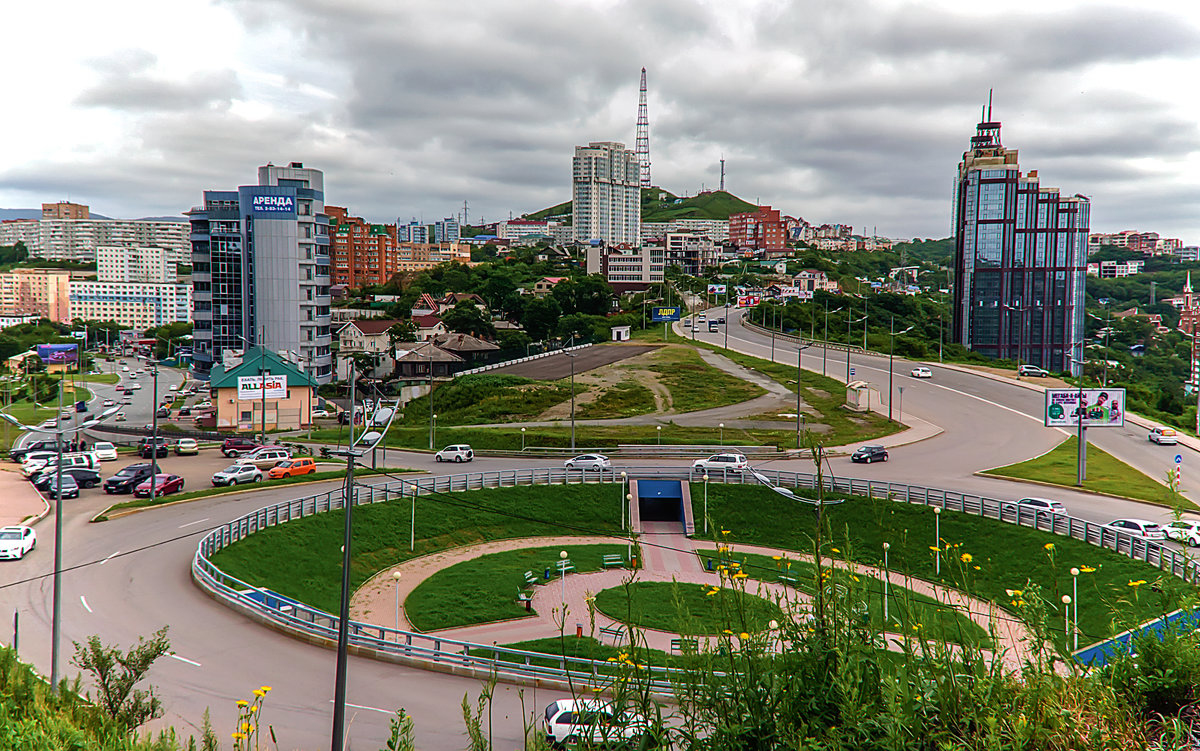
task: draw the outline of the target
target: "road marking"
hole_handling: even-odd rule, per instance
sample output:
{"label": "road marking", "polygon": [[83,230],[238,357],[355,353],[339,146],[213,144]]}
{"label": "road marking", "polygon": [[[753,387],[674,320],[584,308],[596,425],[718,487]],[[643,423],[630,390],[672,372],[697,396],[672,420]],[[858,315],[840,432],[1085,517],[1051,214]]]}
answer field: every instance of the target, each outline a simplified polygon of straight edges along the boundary
{"label": "road marking", "polygon": [[87,602],[84,596],[80,595],[80,599],[83,606],[89,613],[93,613],[92,609]]}
{"label": "road marking", "polygon": [[197,667],[201,667],[201,664],[192,660],[185,658],[174,653],[168,653],[168,656],[180,661]]}
{"label": "road marking", "polygon": [[[355,704],[347,702],[345,706],[358,709],[374,711],[390,715],[394,715],[396,711],[392,710],[384,709],[368,706]],[[333,701],[331,698],[330,702],[332,705]]]}
{"label": "road marking", "polygon": [[178,528],[180,529],[197,524],[210,520],[207,518],[202,519],[180,525]]}
{"label": "road marking", "polygon": [[109,560],[120,554],[120,550],[115,551],[100,561],[100,565],[103,565]]}

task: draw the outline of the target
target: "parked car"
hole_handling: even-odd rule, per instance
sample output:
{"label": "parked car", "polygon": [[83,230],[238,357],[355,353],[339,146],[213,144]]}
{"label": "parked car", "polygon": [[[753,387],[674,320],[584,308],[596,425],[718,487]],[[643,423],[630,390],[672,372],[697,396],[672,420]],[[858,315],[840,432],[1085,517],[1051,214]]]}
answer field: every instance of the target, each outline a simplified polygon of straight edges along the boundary
{"label": "parked car", "polygon": [[178,410],[178,417],[190,416],[192,411],[190,407],[184,406]]}
{"label": "parked car", "polygon": [[748,461],[744,455],[732,453],[722,453],[713,455],[703,459],[696,460],[692,466],[693,471],[701,470],[706,471],[712,471],[723,470],[740,472],[748,468]]}
{"label": "parked car", "polygon": [[164,407],[159,407],[156,412],[156,416],[160,419],[169,419],[172,412],[170,406]]}
{"label": "parked car", "polygon": [[1152,428],[1148,435],[1148,441],[1161,445],[1176,445],[1178,441],[1178,436],[1176,430],[1168,427],[1161,427]]}
{"label": "parked car", "polygon": [[28,455],[34,452],[41,451],[50,451],[55,449],[56,445],[55,439],[41,439],[28,442],[22,447],[10,450],[8,457],[14,461],[21,462]]}
{"label": "parked car", "polygon": [[114,421],[121,422],[126,421],[127,418],[125,412],[119,412],[114,415]]}
{"label": "parked car", "polygon": [[47,429],[55,429],[58,427],[58,423],[57,419],[48,419],[41,423],[40,427]]}
{"label": "parked car", "polygon": [[118,459],[118,453],[115,444],[107,442],[98,442],[91,445],[91,450],[98,460],[103,461],[114,461]]}
{"label": "parked car", "polygon": [[199,452],[199,444],[195,439],[189,438],[181,438],[176,443],[174,448],[176,455],[197,455]]}
{"label": "parked car", "polygon": [[911,376],[915,378],[932,378],[932,372],[930,368],[924,366],[915,368],[911,372]]}
{"label": "parked car", "polygon": [[193,405],[193,409],[207,409],[213,407],[212,402],[208,400],[205,400]]}
{"label": "parked car", "polygon": [[214,486],[225,486],[253,482],[260,482],[263,478],[262,470],[251,464],[234,464],[214,474],[211,479]]}
{"label": "parked car", "polygon": [[169,391],[174,392],[178,391],[179,387],[178,385],[173,384],[169,386]]}
{"label": "parked car", "polygon": [[855,463],[873,463],[879,461],[888,461],[888,453],[884,447],[879,445],[867,445],[861,447],[851,454],[851,461]]}
{"label": "parked car", "polygon": [[44,467],[51,460],[56,460],[58,456],[58,452],[54,450],[42,450],[28,453],[24,455],[21,461],[21,471],[23,476],[27,477]]}
{"label": "parked car", "polygon": [[1049,499],[1034,497],[1021,498],[1017,503],[1019,510],[1025,509],[1042,512],[1046,512],[1057,515],[1066,515],[1068,512],[1064,504],[1058,501]]}
{"label": "parked car", "polygon": [[70,410],[63,410],[58,417],[65,420],[70,420],[74,413]]}
{"label": "parked car", "polygon": [[1180,542],[1186,545],[1195,546],[1200,546],[1200,522],[1191,520],[1185,520],[1181,519],[1172,521],[1162,526],[1165,536],[1169,539]]}
{"label": "parked car", "polygon": [[[69,476],[73,477],[77,485],[82,488],[93,488],[101,483],[101,475],[99,471],[84,467],[71,467],[62,469],[63,477]],[[51,486],[51,482],[58,476],[58,470],[54,468],[46,468],[31,478],[35,487],[39,490],[46,490]]]}
{"label": "parked car", "polygon": [[169,454],[170,442],[168,438],[160,436],[156,438],[150,437],[140,439],[138,450],[138,456],[144,459],[153,457],[162,458]]}
{"label": "parked car", "polygon": [[[184,486],[184,479],[178,475],[164,474],[154,476],[153,490],[156,497],[170,494],[181,491]],[[151,493],[151,479],[146,479],[136,486],[134,493],[136,497],[149,497]]]}
{"label": "parked car", "polygon": [[303,457],[288,460],[281,462],[270,468],[267,475],[271,479],[278,479],[316,473],[316,466],[315,461],[311,458]]}
{"label": "parked car", "polygon": [[542,724],[544,736],[552,748],[572,748],[637,747],[642,736],[650,731],[649,723],[640,715],[628,710],[619,712],[608,702],[598,699],[560,699],[546,707]]}
{"label": "parked car", "polygon": [[103,407],[108,407],[115,406],[115,401],[111,399],[105,399],[102,404]]}
{"label": "parked car", "polygon": [[323,409],[314,409],[311,413],[311,418],[327,418],[331,416],[327,410]]}
{"label": "parked car", "polygon": [[122,468],[114,475],[106,479],[103,484],[104,491],[109,494],[124,494],[133,492],[137,485],[150,476],[153,471],[152,465],[148,463],[135,463]]}
{"label": "parked car", "polygon": [[274,446],[263,446],[240,456],[236,459],[236,463],[243,464],[251,464],[263,469],[268,469],[283,461],[291,459],[290,451],[282,447]]}
{"label": "parked car", "polygon": [[233,458],[252,451],[260,447],[257,443],[247,438],[237,437],[232,438],[227,438],[223,443],[221,449],[222,454],[228,458]]}
{"label": "parked car", "polygon": [[[61,463],[64,468],[79,467],[85,467],[91,469],[99,469],[99,460],[91,452],[73,452],[61,454]],[[22,464],[22,472],[27,477],[31,477],[38,472],[57,467],[59,463],[59,454],[55,453],[44,459],[30,459]]]}
{"label": "parked car", "polygon": [[1039,367],[1031,365],[1023,364],[1018,367],[1018,376],[1041,377],[1046,377],[1050,375],[1049,372]]}
{"label": "parked car", "polygon": [[[61,481],[61,498],[66,499],[79,497],[79,487],[74,478],[69,474],[63,474]],[[53,498],[59,497],[59,487],[57,475],[53,475],[44,490],[48,497]]]}
{"label": "parked car", "polygon": [[1165,533],[1161,526],[1156,523],[1139,519],[1118,519],[1108,523],[1105,527],[1112,530],[1141,537],[1148,540],[1161,540],[1165,538]]}
{"label": "parked car", "polygon": [[449,445],[434,455],[437,462],[470,462],[473,458],[473,451],[470,445],[465,444]]}
{"label": "parked car", "polygon": [[564,464],[565,468],[570,469],[597,470],[612,469],[612,464],[609,458],[600,454],[585,454],[566,460]]}
{"label": "parked car", "polygon": [[37,543],[35,531],[30,527],[23,525],[0,527],[0,559],[19,560],[35,548]]}

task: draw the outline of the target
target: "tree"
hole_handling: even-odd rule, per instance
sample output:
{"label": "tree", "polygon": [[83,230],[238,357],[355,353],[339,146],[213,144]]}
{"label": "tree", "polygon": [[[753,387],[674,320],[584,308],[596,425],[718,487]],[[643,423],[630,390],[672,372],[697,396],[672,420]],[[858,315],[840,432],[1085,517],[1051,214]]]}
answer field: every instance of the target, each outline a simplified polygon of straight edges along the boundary
{"label": "tree", "polygon": [[561,280],[552,290],[553,297],[559,304],[564,314],[604,315],[611,311],[613,295],[611,287],[601,275],[594,274],[581,277]]}
{"label": "tree", "polygon": [[102,644],[98,636],[90,636],[85,645],[74,641],[75,653],[71,663],[92,675],[99,692],[94,701],[98,707],[127,730],[131,731],[146,722],[162,715],[161,701],[155,696],[153,686],[145,691],[134,688],[143,679],[153,663],[171,648],[167,635],[168,629],[165,625],[148,640],[140,636],[137,644],[125,652],[115,647]]}
{"label": "tree", "polygon": [[416,342],[417,328],[414,322],[410,319],[405,319],[390,327],[387,331],[390,346],[394,349],[396,345],[402,342]]}
{"label": "tree", "polygon": [[491,322],[478,307],[476,304],[464,300],[451,309],[442,314],[442,321],[449,331],[457,333],[463,333],[478,337],[495,338],[495,329]]}
{"label": "tree", "polygon": [[562,313],[559,303],[551,296],[527,298],[521,316],[521,323],[528,335],[536,341],[544,340],[555,328]]}

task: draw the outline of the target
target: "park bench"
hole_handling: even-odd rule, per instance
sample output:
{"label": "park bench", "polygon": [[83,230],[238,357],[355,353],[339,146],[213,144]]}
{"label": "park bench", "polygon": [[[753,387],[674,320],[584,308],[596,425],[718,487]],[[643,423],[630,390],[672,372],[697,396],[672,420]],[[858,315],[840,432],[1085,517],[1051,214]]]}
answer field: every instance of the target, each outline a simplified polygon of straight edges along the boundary
{"label": "park bench", "polygon": [[797,577],[789,573],[780,573],[778,576],[779,581],[792,586],[797,586]]}
{"label": "park bench", "polygon": [[698,649],[698,640],[693,638],[676,638],[671,640],[671,648],[672,652],[684,653],[682,652],[695,653]]}
{"label": "park bench", "polygon": [[518,590],[517,599],[518,603],[524,604],[527,611],[531,611],[531,607],[532,595],[519,589]]}
{"label": "park bench", "polygon": [[527,585],[532,585],[537,584],[539,580],[533,571],[529,570],[524,573],[524,578]]}
{"label": "park bench", "polygon": [[604,568],[617,567],[623,567],[625,564],[623,557],[619,554],[607,554],[602,556],[602,564]]}
{"label": "park bench", "polygon": [[625,626],[622,624],[616,624],[616,623],[611,626],[603,627],[599,629],[602,640],[604,636],[609,636],[613,638],[615,644],[623,641],[625,634]]}
{"label": "park bench", "polygon": [[572,562],[569,559],[556,561],[556,564],[558,573],[563,574],[569,572],[574,572],[575,568]]}

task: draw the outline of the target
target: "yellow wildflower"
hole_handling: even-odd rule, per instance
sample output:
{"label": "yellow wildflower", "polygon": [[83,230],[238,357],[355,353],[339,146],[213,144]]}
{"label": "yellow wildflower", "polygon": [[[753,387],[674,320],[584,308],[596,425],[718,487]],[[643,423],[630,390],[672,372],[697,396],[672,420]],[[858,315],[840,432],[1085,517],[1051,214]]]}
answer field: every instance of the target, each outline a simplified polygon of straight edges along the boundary
{"label": "yellow wildflower", "polygon": [[750,637],[749,633],[743,632],[739,634],[739,638],[743,640],[746,640],[750,638]]}
{"label": "yellow wildflower", "polygon": [[962,553],[960,559],[965,563],[969,563],[973,560],[973,556],[969,553]]}
{"label": "yellow wildflower", "polygon": [[1051,543],[1047,543],[1043,546],[1046,551],[1052,551],[1056,548],[1055,547],[1054,543],[1050,542]]}
{"label": "yellow wildflower", "polygon": [[1147,582],[1144,580],[1131,580],[1128,582],[1128,586],[1137,587]]}
{"label": "yellow wildflower", "polygon": [[246,734],[239,732],[235,732],[230,735],[235,740],[242,740],[246,738]]}
{"label": "yellow wildflower", "polygon": [[728,635],[732,635],[733,633],[732,631],[728,629],[724,629],[723,632],[724,634]]}
{"label": "yellow wildflower", "polygon": [[1094,572],[1097,570],[1095,567],[1087,566],[1081,566],[1080,569],[1082,572],[1089,573]]}
{"label": "yellow wildflower", "polygon": [[250,726],[249,723],[243,722],[241,726],[241,731],[246,732],[250,730]]}
{"label": "yellow wildflower", "polygon": [[976,570],[980,570],[980,566],[976,565],[972,567],[974,568],[972,569]]}
{"label": "yellow wildflower", "polygon": [[727,530],[721,530],[721,534],[724,535],[729,535],[731,531]]}
{"label": "yellow wildflower", "polygon": [[734,575],[734,578],[740,579],[744,579],[748,576],[745,572],[739,571],[738,573]]}
{"label": "yellow wildflower", "polygon": [[260,689],[264,692],[269,692],[273,689],[271,688],[273,687],[264,685],[265,686],[260,687]]}
{"label": "yellow wildflower", "polygon": [[835,548],[831,548],[831,552],[840,554],[841,551],[839,549]]}
{"label": "yellow wildflower", "polygon": [[936,552],[940,552],[940,548],[937,546],[929,546],[929,550]]}
{"label": "yellow wildflower", "polygon": [[248,705],[249,703],[248,701],[244,700],[237,700],[236,705],[240,707],[244,707]]}
{"label": "yellow wildflower", "polygon": [[265,697],[265,692],[260,689],[256,689],[252,692],[255,696],[260,698]]}
{"label": "yellow wildflower", "polygon": [[771,557],[775,560],[778,561],[782,559],[782,556],[778,555],[775,555]]}

